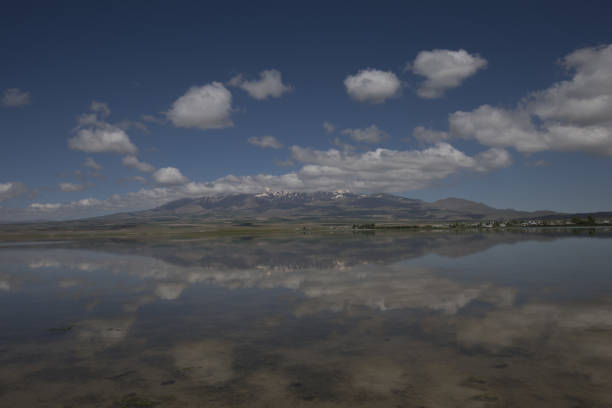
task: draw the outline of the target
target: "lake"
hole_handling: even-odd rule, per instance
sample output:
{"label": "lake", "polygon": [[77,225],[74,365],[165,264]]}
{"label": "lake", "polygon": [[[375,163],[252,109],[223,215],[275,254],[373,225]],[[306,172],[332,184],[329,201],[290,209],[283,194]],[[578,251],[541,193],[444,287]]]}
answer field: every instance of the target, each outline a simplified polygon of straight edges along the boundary
{"label": "lake", "polygon": [[370,233],[244,237],[189,240],[106,240],[16,243],[0,243],[0,406],[5,407],[538,407],[612,407],[612,230],[524,230],[526,231]]}

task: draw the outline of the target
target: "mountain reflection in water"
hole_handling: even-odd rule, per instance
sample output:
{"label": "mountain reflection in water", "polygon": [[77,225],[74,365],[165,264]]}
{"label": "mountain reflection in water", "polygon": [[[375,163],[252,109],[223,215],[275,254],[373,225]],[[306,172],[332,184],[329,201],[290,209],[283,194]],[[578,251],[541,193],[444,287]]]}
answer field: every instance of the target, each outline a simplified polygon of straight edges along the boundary
{"label": "mountain reflection in water", "polygon": [[120,241],[89,241],[0,246],[0,399],[2,406],[81,407],[275,407],[298,406],[347,407],[536,407],[612,407],[612,278],[609,273],[612,233],[600,229],[594,233],[559,231],[464,233],[428,233],[239,238],[152,242]]}

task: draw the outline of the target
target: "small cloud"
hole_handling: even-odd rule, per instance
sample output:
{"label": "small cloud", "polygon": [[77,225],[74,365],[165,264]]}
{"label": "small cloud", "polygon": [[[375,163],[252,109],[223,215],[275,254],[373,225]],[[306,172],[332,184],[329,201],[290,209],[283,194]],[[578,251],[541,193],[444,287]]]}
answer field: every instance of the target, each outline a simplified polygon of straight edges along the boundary
{"label": "small cloud", "polygon": [[245,80],[242,74],[233,77],[228,83],[228,85],[237,87],[244,90],[252,97],[258,100],[263,100],[269,97],[278,98],[294,89],[289,85],[283,84],[281,72],[275,69],[268,69],[270,70],[265,70],[260,73],[260,79],[251,81]]}
{"label": "small cloud", "polygon": [[339,138],[337,137],[332,140],[332,144],[336,146],[341,148],[344,152],[351,152],[355,150],[355,148],[352,144],[345,143]]}
{"label": "small cloud", "polygon": [[2,107],[22,107],[31,104],[31,96],[30,92],[20,90],[19,88],[9,88],[4,91],[2,99]]}
{"label": "small cloud", "polygon": [[392,72],[384,71],[369,68],[360,70],[357,74],[347,76],[344,81],[345,88],[349,96],[354,99],[361,102],[369,102],[375,104],[383,103],[388,99],[398,96],[401,90],[402,84],[396,75]]}
{"label": "small cloud", "polygon": [[111,125],[107,124],[103,126],[95,128],[80,129],[75,137],[71,138],[68,143],[69,147],[74,150],[78,150],[90,153],[115,153],[119,154],[136,153],[137,149],[135,145],[131,143],[130,139],[124,131]]}
{"label": "small cloud", "polygon": [[59,187],[62,192],[76,192],[83,191],[87,188],[85,185],[72,183],[68,182],[61,182],[63,183],[59,183]]}
{"label": "small cloud", "polygon": [[428,143],[433,144],[450,139],[450,135],[446,132],[442,131],[437,131],[423,127],[424,126],[418,126],[413,129],[412,136],[419,142],[422,144]]}
{"label": "small cloud", "polygon": [[82,166],[90,168],[97,171],[98,171],[102,170],[104,167],[95,161],[93,158],[89,157],[83,162]]}
{"label": "small cloud", "polygon": [[142,172],[153,172],[156,168],[150,164],[141,161],[135,156],[131,155],[123,157],[122,162],[124,166],[132,168]]}
{"label": "small cloud", "polygon": [[326,133],[330,134],[334,132],[336,128],[336,126],[335,125],[328,121],[324,121],[322,125]]}
{"label": "small cloud", "polygon": [[229,90],[222,84],[218,82],[213,82],[202,86],[196,86],[192,87],[182,96],[175,101],[170,110],[166,115],[172,122],[175,126],[184,128],[213,129],[224,128],[234,126],[230,117],[232,110],[231,104],[232,100],[232,96]]}
{"label": "small cloud", "polygon": [[103,120],[103,119],[110,114],[110,110],[106,104],[101,102],[93,101],[91,107],[92,112],[79,117],[77,122],[76,135],[68,140],[68,146],[72,149],[92,153],[106,153],[129,154],[135,154],[138,150],[124,130]]}
{"label": "small cloud", "polygon": [[111,112],[107,104],[103,102],[96,101],[92,101],[92,103],[90,109],[91,111],[100,115],[100,117],[104,118],[109,116]]}
{"label": "small cloud", "polygon": [[364,143],[378,143],[388,137],[388,134],[380,129],[376,125],[372,125],[368,127],[361,129],[345,129],[341,131],[342,134],[349,135],[354,141]]}
{"label": "small cloud", "polygon": [[30,204],[29,208],[42,211],[56,210],[62,207],[62,203],[33,203],[31,204]]}
{"label": "small cloud", "polygon": [[182,174],[179,169],[172,167],[164,167],[166,168],[161,168],[154,172],[152,176],[154,181],[158,184],[163,185],[179,185],[187,183],[189,181],[188,178],[183,175]]}
{"label": "small cloud", "polygon": [[269,148],[278,149],[284,147],[275,137],[271,136],[264,136],[262,137],[250,137],[248,140],[249,143],[258,146],[262,148]]}
{"label": "small cloud", "polygon": [[7,200],[18,197],[28,192],[28,189],[23,182],[6,182],[4,183],[0,183],[0,203]]}
{"label": "small cloud", "polygon": [[414,73],[425,77],[426,79],[417,90],[417,94],[422,98],[431,99],[443,97],[446,90],[458,87],[464,80],[473,75],[480,70],[486,68],[487,64],[486,60],[477,54],[470,54],[466,51],[462,49],[456,51],[443,49],[438,49],[430,51],[423,51],[419,52],[413,63],[411,68]]}
{"label": "small cloud", "polygon": [[60,209],[64,209],[71,210],[80,209],[98,206],[102,205],[103,201],[92,198],[87,198],[67,203],[34,203],[30,204],[29,208],[36,210],[43,211],[52,211]]}

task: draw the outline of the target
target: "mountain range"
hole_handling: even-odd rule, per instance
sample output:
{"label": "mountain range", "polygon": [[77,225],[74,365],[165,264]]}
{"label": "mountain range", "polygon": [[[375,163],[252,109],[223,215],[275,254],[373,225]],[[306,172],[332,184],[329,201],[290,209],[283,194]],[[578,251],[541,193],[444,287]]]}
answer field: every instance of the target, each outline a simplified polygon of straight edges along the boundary
{"label": "mountain range", "polygon": [[130,221],[146,220],[169,221],[173,220],[206,222],[227,220],[286,221],[330,221],[334,220],[431,221],[504,219],[531,218],[550,216],[557,213],[550,211],[542,211],[530,212],[511,209],[497,209],[481,203],[458,198],[449,198],[432,202],[386,194],[361,194],[340,191],[307,193],[299,192],[269,192],[258,194],[224,194],[195,198],[185,198],[170,202],[154,209],[106,216],[101,219]]}

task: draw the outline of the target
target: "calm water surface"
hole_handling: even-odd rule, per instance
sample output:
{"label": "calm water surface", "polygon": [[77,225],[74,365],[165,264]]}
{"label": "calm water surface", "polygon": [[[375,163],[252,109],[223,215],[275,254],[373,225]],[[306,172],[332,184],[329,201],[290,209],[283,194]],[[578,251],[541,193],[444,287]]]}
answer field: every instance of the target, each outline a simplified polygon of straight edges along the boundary
{"label": "calm water surface", "polygon": [[0,245],[0,407],[541,407],[612,407],[612,231],[527,231],[523,232],[372,234],[218,239],[161,242],[99,241]]}

